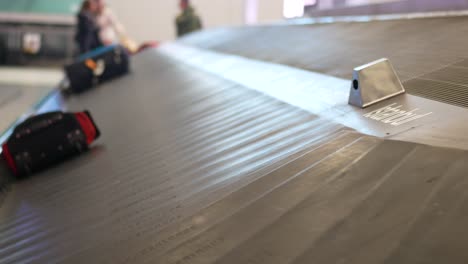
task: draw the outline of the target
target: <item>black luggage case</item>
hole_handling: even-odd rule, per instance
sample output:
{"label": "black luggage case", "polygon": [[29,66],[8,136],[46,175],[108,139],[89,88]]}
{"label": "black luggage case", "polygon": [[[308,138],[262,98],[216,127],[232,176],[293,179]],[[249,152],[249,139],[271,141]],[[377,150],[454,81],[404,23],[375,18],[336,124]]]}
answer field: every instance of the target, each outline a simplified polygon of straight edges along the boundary
{"label": "black luggage case", "polygon": [[95,123],[90,113],[86,110],[85,112],[73,113],[53,112],[31,117],[16,127],[9,139],[2,146],[2,155],[11,171],[18,177],[22,177],[41,170],[88,150],[89,146],[100,136],[100,132]]}
{"label": "black luggage case", "polygon": [[65,66],[65,72],[69,82],[69,88],[72,93],[78,93],[83,92],[99,84],[123,75],[129,72],[130,60],[128,53],[125,48],[119,45],[115,45],[97,49],[89,53],[82,55],[75,63]]}

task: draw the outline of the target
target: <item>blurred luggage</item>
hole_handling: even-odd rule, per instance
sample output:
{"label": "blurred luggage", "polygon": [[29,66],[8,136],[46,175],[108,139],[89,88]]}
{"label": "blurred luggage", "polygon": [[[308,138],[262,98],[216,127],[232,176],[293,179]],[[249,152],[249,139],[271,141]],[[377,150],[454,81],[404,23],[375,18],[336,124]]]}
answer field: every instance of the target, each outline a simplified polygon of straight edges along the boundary
{"label": "blurred luggage", "polygon": [[113,45],[100,48],[80,56],[77,61],[69,65],[65,66],[65,72],[69,82],[69,90],[73,93],[80,93],[92,88],[100,84],[115,78],[126,74],[129,72],[130,64],[130,58],[126,49],[119,45]]}

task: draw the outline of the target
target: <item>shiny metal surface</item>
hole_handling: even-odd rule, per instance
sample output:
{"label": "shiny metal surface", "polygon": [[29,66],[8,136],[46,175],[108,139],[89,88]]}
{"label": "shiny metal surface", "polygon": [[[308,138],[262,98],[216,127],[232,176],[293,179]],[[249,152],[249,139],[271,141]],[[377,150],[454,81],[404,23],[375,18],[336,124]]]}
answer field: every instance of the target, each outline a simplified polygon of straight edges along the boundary
{"label": "shiny metal surface", "polygon": [[[351,123],[361,129],[432,144],[437,140],[451,141],[456,145],[466,144],[465,110],[412,96],[390,99],[388,104],[401,104],[408,112],[418,107],[423,115],[432,113],[423,119],[397,127],[363,116],[388,105],[371,106],[366,112],[352,110],[346,103],[349,82],[340,90],[341,80],[330,76],[292,72],[285,68],[262,67],[254,63],[241,64],[233,60],[211,61],[206,53],[186,53],[193,55],[179,58],[167,51],[143,54],[135,59],[135,70],[132,75],[75,98],[65,99],[65,107],[71,110],[91,109],[105,136],[91,153],[13,186],[0,209],[0,263],[324,263],[466,263],[468,258],[464,249],[468,238],[465,226],[467,152],[458,150],[380,139],[358,133],[334,122]],[[335,40],[328,27],[312,30],[308,27],[248,29],[203,33],[189,37],[225,52],[313,69],[333,75],[348,74],[357,60],[369,61],[382,52],[394,52],[398,72],[406,73],[405,78],[434,71],[443,63],[452,63],[463,51],[458,42],[442,54],[434,48],[454,32],[447,30],[438,35],[421,31],[421,26],[399,22],[371,25],[371,30],[361,34],[367,26],[359,24],[329,25],[342,32],[345,40]],[[379,34],[383,29],[406,36],[412,44],[407,49]],[[297,98],[308,112],[274,99],[264,94]],[[353,58],[339,56],[344,44],[351,48],[345,52]],[[443,20],[447,24],[462,25],[459,20]],[[197,61],[213,69],[209,71],[192,62]],[[250,37],[242,36],[241,30],[252,30]],[[430,22],[432,31],[440,29],[436,22]],[[322,42],[312,43],[313,36],[320,36]],[[441,37],[427,42],[428,35]],[[452,124],[450,116],[461,116]],[[425,49],[420,49],[417,43],[425,43]],[[425,51],[429,55],[418,61]]]}
{"label": "shiny metal surface", "polygon": [[[348,129],[220,78],[177,63],[158,54],[147,54],[135,60],[134,74],[77,97],[65,101],[68,110],[90,109],[103,134],[102,140],[91,153],[25,181],[15,184],[12,191],[8,194],[0,211],[0,263],[97,263],[98,257],[116,264],[129,257],[137,259],[130,263],[139,263],[141,247],[160,237],[159,233],[165,227],[187,217],[227,195],[334,139],[354,140],[347,135]],[[114,249],[124,244],[127,250],[118,254]]]}
{"label": "shiny metal surface", "polygon": [[362,66],[356,67],[353,72],[353,77],[350,90],[349,104],[362,108],[364,108],[401,94],[405,93],[405,90],[392,65],[388,59],[384,58]]}
{"label": "shiny metal surface", "polygon": [[[300,107],[318,115],[327,117],[364,133],[387,138],[455,148],[468,149],[468,114],[466,110],[468,97],[466,92],[468,85],[464,77],[464,65],[456,65],[463,62],[466,55],[466,48],[463,43],[468,41],[468,32],[465,27],[468,17],[463,15],[454,17],[443,17],[378,21],[336,23],[295,26],[291,25],[276,26],[268,25],[253,27],[239,27],[212,29],[185,37],[179,43],[203,50],[261,62],[277,64],[311,72],[310,79],[301,74],[283,76],[279,70],[277,78],[246,78],[238,77],[242,82],[246,79],[253,80],[249,84],[256,89]],[[364,111],[359,111],[343,105],[341,94],[345,91],[349,94],[349,81],[352,77],[352,67],[386,56],[391,60],[405,88],[407,93]],[[416,110],[416,114],[425,117],[399,126],[394,126],[362,117],[370,112],[395,103],[406,112]],[[222,69],[230,73],[235,70],[227,67]],[[293,79],[298,75],[302,79]],[[263,69],[258,72],[269,72]],[[255,76],[265,76],[258,73]]]}
{"label": "shiny metal surface", "polygon": [[[372,135],[383,138],[401,140],[437,146],[463,149],[468,151],[468,126],[468,110],[463,108],[407,94],[395,97],[364,109],[348,106],[349,86],[349,80],[342,79],[327,75],[303,70],[273,63],[249,59],[242,57],[193,47],[177,43],[165,44],[159,48],[160,52],[192,67],[220,76],[225,79],[239,84],[245,87],[271,96],[279,100],[298,107],[311,113],[344,125],[365,134]],[[392,112],[396,114],[385,119],[376,113],[380,109],[391,107],[395,110],[385,111],[387,116]],[[394,117],[397,122],[392,122]]]}
{"label": "shiny metal surface", "polygon": [[467,200],[465,196],[468,153],[464,151],[381,139],[361,134],[335,123],[213,74],[181,62],[167,53],[152,51],[135,57],[133,74],[84,94],[64,100],[62,106],[72,111],[90,109],[104,136],[90,153],[27,180],[14,184],[0,208],[0,263],[307,263],[439,263],[443,260],[452,263],[465,263],[468,259],[464,246],[468,240],[465,230]]}
{"label": "shiny metal surface", "polygon": [[[421,87],[417,85],[413,88],[411,80],[424,75],[428,75],[440,69],[457,63],[466,58],[466,48],[464,44],[468,42],[468,30],[465,26],[468,20],[468,16],[463,16],[410,19],[402,19],[383,21],[371,21],[364,19],[360,22],[354,21],[323,24],[274,26],[270,25],[251,27],[237,27],[213,29],[185,37],[180,41],[188,45],[223,53],[242,56],[247,58],[286,65],[348,80],[352,79],[352,69],[357,65],[361,65],[380,58],[388,58],[392,63],[408,94],[419,95]],[[434,83],[426,89],[437,89],[438,83]],[[443,81],[437,76],[430,76],[434,80]],[[452,102],[457,98],[452,96]]]}
{"label": "shiny metal surface", "polygon": [[468,15],[468,11],[461,9],[462,10],[450,11],[419,12],[406,13],[408,12],[393,14],[386,14],[378,15],[376,14],[372,15],[368,13],[361,15],[353,15],[349,14],[347,15],[333,16],[329,15],[331,14],[314,17],[306,17],[294,19],[290,19],[276,23],[279,25],[301,25],[322,24],[326,24],[342,22],[366,22],[379,21],[392,20],[413,19],[438,18],[466,16]]}
{"label": "shiny metal surface", "polygon": [[436,0],[398,0],[394,1],[379,1],[363,2],[359,5],[348,5],[342,4],[341,6],[337,5],[333,8],[321,10],[311,7],[306,9],[306,13],[310,16],[338,16],[373,15],[397,15],[409,13],[423,14],[440,13],[444,14],[445,12],[449,13],[466,10],[468,6],[468,2],[464,0],[446,0],[442,1]]}
{"label": "shiny metal surface", "polygon": [[468,108],[468,77],[467,79],[468,71],[468,60],[464,59],[446,66],[429,73],[419,76],[408,81],[404,84],[411,90],[413,94],[426,98],[462,107]]}

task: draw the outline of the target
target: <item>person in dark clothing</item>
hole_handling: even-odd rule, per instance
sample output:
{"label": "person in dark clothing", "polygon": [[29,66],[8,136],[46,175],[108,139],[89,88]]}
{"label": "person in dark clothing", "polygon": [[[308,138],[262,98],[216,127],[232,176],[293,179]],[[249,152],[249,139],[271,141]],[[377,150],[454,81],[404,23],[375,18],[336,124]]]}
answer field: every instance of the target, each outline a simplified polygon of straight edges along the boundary
{"label": "person in dark clothing", "polygon": [[202,29],[202,23],[200,17],[196,14],[194,9],[191,5],[189,0],[180,0],[180,7],[182,12],[181,14],[177,16],[176,20],[177,36],[180,37],[186,34]]}
{"label": "person in dark clothing", "polygon": [[82,5],[81,9],[77,17],[77,30],[75,38],[77,44],[79,49],[79,54],[83,54],[99,47],[103,45],[99,37],[99,28],[96,21],[95,15],[97,7],[95,1],[91,0],[85,0]]}

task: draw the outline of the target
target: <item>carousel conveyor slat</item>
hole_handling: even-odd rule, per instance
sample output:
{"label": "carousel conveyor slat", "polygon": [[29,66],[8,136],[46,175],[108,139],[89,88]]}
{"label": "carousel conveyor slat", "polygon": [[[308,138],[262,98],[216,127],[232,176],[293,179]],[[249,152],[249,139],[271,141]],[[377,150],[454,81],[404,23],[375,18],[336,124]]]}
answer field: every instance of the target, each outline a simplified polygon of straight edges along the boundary
{"label": "carousel conveyor slat", "polygon": [[132,74],[84,94],[64,100],[64,108],[71,110],[90,109],[103,134],[97,145],[87,154],[13,185],[0,207],[0,263],[282,263],[465,263],[468,257],[464,247],[468,241],[465,225],[467,219],[466,174],[468,167],[468,152],[383,139],[367,136],[216,76],[185,65],[167,55],[152,50],[134,58]]}
{"label": "carousel conveyor slat", "polygon": [[[413,19],[395,19],[383,21],[376,20],[348,22],[322,23],[303,25],[268,25],[244,27],[217,28],[190,35],[182,39],[183,43],[224,53],[237,55],[258,60],[277,63],[351,80],[353,68],[363,65],[381,58],[389,58],[399,75],[408,93],[449,104],[468,108],[468,82],[467,75],[468,55],[465,43],[468,41],[467,16],[432,17]],[[442,89],[453,93],[443,95],[433,94]],[[420,85],[420,81],[425,81],[424,85]],[[456,88],[463,88],[461,92]]]}

